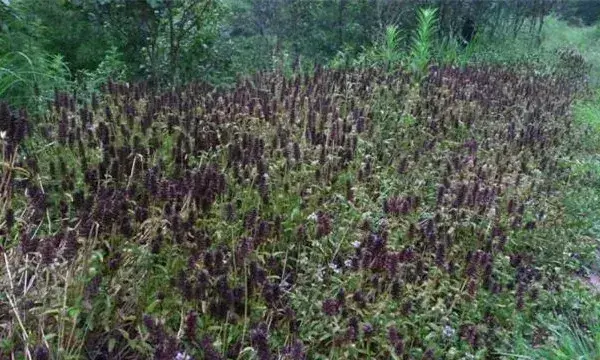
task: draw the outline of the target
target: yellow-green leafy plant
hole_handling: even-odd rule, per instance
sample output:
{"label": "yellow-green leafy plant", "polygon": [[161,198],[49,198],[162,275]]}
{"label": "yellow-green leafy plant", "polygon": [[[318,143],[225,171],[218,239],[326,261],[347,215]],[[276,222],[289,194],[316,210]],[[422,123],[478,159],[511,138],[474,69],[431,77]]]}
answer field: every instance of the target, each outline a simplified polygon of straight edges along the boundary
{"label": "yellow-green leafy plant", "polygon": [[437,9],[433,8],[423,8],[418,10],[417,17],[418,23],[417,27],[413,33],[411,41],[410,54],[410,59],[409,63],[411,70],[417,74],[424,75],[432,58],[432,52],[436,27],[438,21],[437,16]]}

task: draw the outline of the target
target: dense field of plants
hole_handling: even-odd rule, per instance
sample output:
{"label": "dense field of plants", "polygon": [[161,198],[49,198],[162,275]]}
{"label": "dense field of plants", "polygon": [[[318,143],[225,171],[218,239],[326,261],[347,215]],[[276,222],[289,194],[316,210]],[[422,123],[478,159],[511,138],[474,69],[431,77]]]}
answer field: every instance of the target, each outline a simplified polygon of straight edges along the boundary
{"label": "dense field of plants", "polygon": [[232,90],[220,90],[199,83],[160,93],[152,92],[145,84],[107,83],[101,93],[88,98],[57,91],[45,114],[35,119],[4,104],[0,109],[3,162],[0,196],[2,240],[0,323],[0,357],[35,359],[93,358],[98,359],[496,359],[513,347],[516,335],[534,346],[544,344],[551,334],[540,322],[537,314],[564,308],[562,292],[591,252],[588,243],[568,240],[557,230],[565,220],[560,198],[571,177],[568,159],[581,148],[582,129],[572,122],[571,107],[578,88],[572,80],[497,67],[431,67],[421,80],[412,73],[375,70],[328,70],[321,68],[287,77],[278,72],[265,72],[240,80]]}

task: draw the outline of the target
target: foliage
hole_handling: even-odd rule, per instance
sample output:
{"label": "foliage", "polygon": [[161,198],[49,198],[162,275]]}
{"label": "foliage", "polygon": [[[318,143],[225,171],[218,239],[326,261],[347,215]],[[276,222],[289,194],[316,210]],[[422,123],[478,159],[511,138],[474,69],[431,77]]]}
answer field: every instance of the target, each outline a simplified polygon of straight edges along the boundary
{"label": "foliage", "polygon": [[597,22],[600,18],[600,5],[597,1],[591,0],[581,0],[579,1],[570,3],[566,2],[560,2],[556,10],[560,17],[576,25],[590,26]]}
{"label": "foliage", "polygon": [[108,78],[114,81],[124,82],[130,78],[129,70],[123,59],[123,56],[116,47],[112,47],[105,55],[103,60],[102,60],[94,71],[89,71],[83,70],[78,75],[78,82],[83,91],[97,91],[104,85]]}
{"label": "foliage", "polygon": [[47,1],[25,0],[12,0],[10,5],[16,16],[23,23],[21,30],[29,33],[36,46],[44,52],[52,55],[60,54],[72,73],[82,70],[96,68],[101,61],[104,53],[110,49],[112,39],[108,37],[101,25],[93,22],[94,15],[81,10],[76,1]]}
{"label": "foliage", "polygon": [[16,52],[7,53],[0,57],[0,98],[8,99],[13,105],[21,107],[26,107],[32,110],[39,109],[46,106],[46,101],[51,100],[55,87],[66,88],[70,86],[70,76],[69,69],[62,59],[60,55],[52,56],[34,51],[29,55],[20,51]]}
{"label": "foliage", "polygon": [[575,158],[570,162],[571,172],[568,183],[569,185],[563,197],[566,221],[563,226],[568,229],[567,238],[590,243],[589,250],[573,253],[580,265],[577,273],[572,275],[572,281],[567,283],[559,301],[557,301],[552,313],[541,315],[540,321],[545,324],[548,337],[548,342],[533,349],[527,342],[523,342],[522,349],[512,349],[513,355],[525,359],[594,359],[600,356],[600,344],[598,340],[598,322],[600,314],[600,304],[598,300],[598,284],[597,279],[599,272],[597,249],[600,232],[600,162],[597,157],[600,150],[600,129],[598,125],[600,121],[600,107],[597,96],[579,102],[574,108],[574,119],[580,128],[581,134]]}
{"label": "foliage", "polygon": [[410,54],[411,68],[413,72],[422,76],[426,74],[427,68],[432,58],[432,51],[434,39],[433,36],[435,32],[437,9],[431,9],[423,8],[418,11],[417,20],[418,18],[418,25],[411,40],[411,50]]}
{"label": "foliage", "polygon": [[[212,0],[152,0],[132,2],[120,0],[105,1],[95,7],[99,21],[109,28],[115,38],[120,39],[120,51],[129,53],[128,63],[138,64],[142,75],[157,85],[178,84],[185,78],[199,70],[198,66],[206,59],[206,49],[215,37],[216,21],[220,11],[218,3]],[[138,58],[133,61],[132,57]]]}
{"label": "foliage", "polygon": [[594,26],[578,28],[574,28],[567,25],[564,21],[560,21],[554,18],[549,18],[543,31],[543,36],[545,45],[549,51],[556,51],[560,49],[566,49],[577,54],[582,57],[586,64],[584,68],[590,67],[587,74],[589,84],[593,86],[600,84],[600,46],[597,40],[596,29]]}
{"label": "foliage", "polygon": [[[287,56],[293,65],[299,57],[305,60],[300,64],[328,63],[337,56],[344,58],[346,63],[373,63],[374,57],[391,56],[387,61],[398,61],[398,52],[373,54],[365,53],[363,49],[391,50],[390,43],[374,46],[378,36],[386,27],[407,33],[416,28],[417,19],[412,16],[418,9],[429,6],[438,9],[438,38],[452,38],[462,42],[461,35],[466,23],[473,22],[478,32],[499,39],[511,32],[517,33],[527,21],[541,25],[553,2],[547,0],[532,2],[510,1],[500,6],[494,2],[460,2],[449,6],[443,1],[429,1],[415,0],[396,2],[381,0],[292,1],[284,2],[265,0],[224,1],[204,0],[153,0],[131,1],[120,0],[43,2],[31,0],[13,0],[9,6],[2,6],[6,17],[17,21],[18,26],[12,26],[11,40],[29,38],[45,54],[61,54],[73,74],[94,72],[108,53],[116,48],[126,66],[130,79],[149,80],[154,87],[182,84],[193,78],[217,84],[232,84],[238,75],[251,74],[256,70],[273,69],[273,60]],[[18,40],[10,51],[20,51],[29,54]],[[406,46],[395,39],[395,46]]]}
{"label": "foliage", "polygon": [[1,4],[0,9],[0,18],[2,26],[0,30],[0,98],[4,99],[19,107],[26,107],[31,111],[37,111],[46,106],[46,101],[52,98],[55,87],[70,88],[70,70],[62,55],[48,53],[42,49],[37,38],[38,33],[42,31],[40,24],[25,17],[19,9]]}
{"label": "foliage", "polygon": [[593,356],[595,340],[587,330],[597,325],[598,300],[589,290],[589,278],[598,272],[596,252],[600,221],[597,100],[581,101],[596,70],[596,28],[572,28],[548,16],[554,1],[460,2],[452,6],[442,1],[301,1],[119,0],[47,2],[21,0],[0,7],[3,23],[0,36],[0,95],[14,105],[26,105],[33,113],[0,103],[0,141],[3,167],[0,187],[0,357],[35,359],[111,358],[122,359],[240,358],[277,359],[477,359],[518,356]]}
{"label": "foliage", "polygon": [[596,88],[596,94],[592,98],[585,101],[581,101],[576,104],[575,111],[575,118],[581,125],[587,127],[587,136],[583,139],[587,141],[582,143],[583,149],[581,150],[588,154],[593,154],[597,149],[599,143],[600,145],[600,106],[598,105],[600,101],[600,94]]}
{"label": "foliage", "polygon": [[400,63],[401,57],[400,52],[399,45],[401,41],[401,37],[399,29],[393,25],[386,26],[384,43],[380,50],[379,57],[383,60],[384,68],[389,69],[393,69]]}
{"label": "foliage", "polygon": [[465,67],[471,63],[481,45],[480,35],[476,35],[466,46],[463,41],[458,37],[450,35],[443,37],[434,48],[434,61],[439,64],[454,65],[461,67]]}
{"label": "foliage", "polygon": [[558,346],[543,350],[539,352],[540,359],[549,359],[549,358],[562,360],[573,359],[594,359],[600,357],[600,328],[598,324],[593,324],[589,330],[584,332],[579,325],[568,321],[565,322],[552,329],[556,339],[560,339]]}
{"label": "foliage", "polygon": [[356,59],[350,60],[346,52],[341,52],[338,57],[332,60],[331,65],[333,68],[354,67],[381,67],[391,72],[395,71],[402,67],[410,69],[413,74],[420,78],[424,76],[431,61],[432,61],[436,30],[435,28],[437,20],[437,10],[424,8],[418,10],[417,14],[418,24],[417,28],[413,31],[410,43],[405,47],[403,43],[403,37],[398,27],[394,25],[388,25],[385,29],[384,37],[371,48],[363,48],[362,53],[358,55]]}
{"label": "foliage", "polygon": [[388,25],[385,30],[384,36],[371,48],[365,49],[353,60],[350,59],[351,52],[347,51],[340,52],[340,58],[332,61],[331,65],[335,68],[352,67],[381,67],[389,71],[396,71],[401,65],[406,56],[403,52],[402,45],[402,36],[400,31],[396,25]]}
{"label": "foliage", "polygon": [[[235,357],[342,358],[439,357],[490,356],[510,342],[512,332],[532,336],[519,323],[537,324],[535,314],[551,309],[568,272],[578,268],[566,255],[584,248],[578,241],[549,246],[563,213],[553,205],[568,177],[561,160],[573,147],[578,133],[568,117],[573,88],[564,79],[514,73],[505,68],[432,68],[418,90],[411,86],[411,74],[378,70],[324,70],[318,66],[312,74],[260,73],[225,91],[198,84],[156,95],[144,84],[107,83],[102,94],[75,102],[71,94],[59,92],[35,134],[22,138],[29,120],[22,113],[16,122],[3,121],[5,158],[11,181],[2,187],[2,223],[7,230],[3,250],[5,274],[0,281],[9,316],[2,319],[3,356],[49,351],[54,357],[174,358],[177,352],[217,359],[231,352]],[[2,120],[12,117],[4,107]]]}
{"label": "foliage", "polygon": [[575,28],[553,17],[549,17],[546,21],[540,35],[541,43],[538,44],[538,36],[525,30],[519,31],[514,38],[495,39],[480,33],[468,50],[468,63],[477,64],[497,64],[532,70],[542,74],[548,74],[559,73],[563,76],[582,79],[589,85],[596,86],[600,78],[600,61],[598,44],[596,40],[594,27],[587,27]]}

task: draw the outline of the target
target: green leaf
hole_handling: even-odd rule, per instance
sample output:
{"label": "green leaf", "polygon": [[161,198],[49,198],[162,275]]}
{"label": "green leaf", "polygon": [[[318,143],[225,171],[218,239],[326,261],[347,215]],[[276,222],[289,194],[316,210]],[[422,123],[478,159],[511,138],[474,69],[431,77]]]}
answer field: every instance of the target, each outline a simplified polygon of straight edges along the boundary
{"label": "green leaf", "polygon": [[109,353],[112,353],[116,344],[116,339],[114,338],[110,338],[108,342],[108,349]]}
{"label": "green leaf", "polygon": [[68,316],[72,318],[76,318],[78,317],[80,313],[80,309],[77,307],[72,307],[67,310],[67,312]]}

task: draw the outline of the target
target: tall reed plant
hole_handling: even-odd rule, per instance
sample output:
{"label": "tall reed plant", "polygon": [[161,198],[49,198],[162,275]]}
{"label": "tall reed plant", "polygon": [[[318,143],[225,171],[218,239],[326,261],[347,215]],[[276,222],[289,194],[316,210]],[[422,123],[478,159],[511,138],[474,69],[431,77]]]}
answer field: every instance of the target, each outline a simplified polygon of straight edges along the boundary
{"label": "tall reed plant", "polygon": [[437,9],[433,8],[423,8],[418,10],[417,17],[418,23],[417,27],[413,33],[411,40],[410,49],[409,65],[412,71],[417,75],[425,75],[432,58],[436,27],[438,22],[437,15]]}

